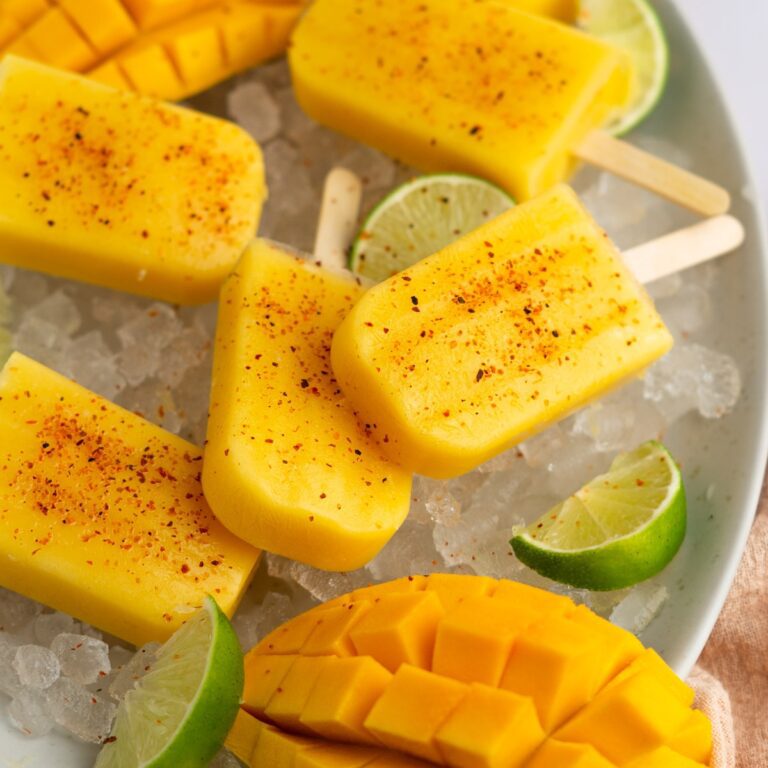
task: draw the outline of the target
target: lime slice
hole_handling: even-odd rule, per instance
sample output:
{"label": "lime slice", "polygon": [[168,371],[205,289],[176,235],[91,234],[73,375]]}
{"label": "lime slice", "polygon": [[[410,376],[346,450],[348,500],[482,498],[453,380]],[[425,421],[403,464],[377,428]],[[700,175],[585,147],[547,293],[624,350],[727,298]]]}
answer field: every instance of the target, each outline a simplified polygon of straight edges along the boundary
{"label": "lime slice", "polygon": [[243,686],[243,657],[237,637],[228,620],[212,598],[208,597],[203,608],[191,617],[161,648],[153,668],[141,678],[120,704],[110,738],[98,755],[95,768],[205,768],[222,745],[236,717]]}
{"label": "lime slice", "polygon": [[351,248],[350,269],[376,281],[385,279],[444,247],[513,206],[515,201],[502,189],[480,178],[458,174],[433,174],[419,177],[398,187],[380,202],[368,216]]}
{"label": "lime slice", "polygon": [[667,78],[669,65],[668,47],[663,28],[656,13],[647,0],[581,0],[577,22],[580,27],[589,33],[627,51],[633,60],[633,80],[630,106],[605,129],[616,135],[622,135],[636,126],[652,111],[663,93]]}
{"label": "lime slice", "polygon": [[536,521],[516,534],[511,541],[514,552],[522,562],[548,578],[577,587],[595,590],[612,590],[627,587],[649,578],[666,566],[679,549],[686,531],[686,498],[679,469],[665,447],[656,441],[650,441],[630,452],[617,456],[607,473],[598,476]]}

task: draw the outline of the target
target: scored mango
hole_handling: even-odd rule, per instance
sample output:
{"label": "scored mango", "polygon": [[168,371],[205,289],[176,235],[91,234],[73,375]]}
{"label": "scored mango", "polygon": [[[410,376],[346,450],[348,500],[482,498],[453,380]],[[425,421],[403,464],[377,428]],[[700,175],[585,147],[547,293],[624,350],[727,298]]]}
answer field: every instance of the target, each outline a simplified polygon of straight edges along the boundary
{"label": "scored mango", "polygon": [[131,93],[119,92],[73,74],[8,55],[0,65],[0,184],[0,260],[23,267],[181,304],[205,303],[216,298],[221,284],[256,231],[266,190],[261,150],[248,134],[232,123]]}
{"label": "scored mango", "polygon": [[28,358],[14,352],[0,375],[0,584],[70,614],[136,645],[168,638],[211,593],[228,616],[233,613],[258,561],[258,551],[233,536],[215,519],[204,499],[200,482],[201,454],[195,446],[124,410]]}
{"label": "scored mango", "polygon": [[170,100],[177,100],[191,96],[243,70],[275,57],[284,51],[302,6],[301,0],[113,0],[62,0],[49,4],[41,0],[16,0],[0,5],[0,53],[11,53],[74,72],[85,73],[104,84]]}
{"label": "scored mango", "polygon": [[[694,694],[652,650],[645,650],[634,636],[565,598],[527,585],[472,576],[438,574],[404,579],[358,590],[297,616],[272,632],[247,654],[243,710],[229,745],[252,768],[298,767],[327,768],[439,765],[460,768],[586,768],[707,766],[712,756],[711,725],[701,712],[691,709]],[[419,653],[393,660],[393,647],[422,649]],[[403,621],[402,600],[410,604],[409,621]],[[335,637],[335,644],[318,643],[318,637]],[[504,631],[497,631],[497,621],[504,616]]]}
{"label": "scored mango", "polygon": [[258,239],[248,249],[225,284],[220,298],[203,481],[206,496],[219,520],[240,537],[261,548],[326,569],[347,570],[363,565],[382,548],[406,517],[410,502],[411,476],[384,458],[377,444],[360,425],[332,375],[329,357],[332,334],[363,290],[353,276],[325,270]]}

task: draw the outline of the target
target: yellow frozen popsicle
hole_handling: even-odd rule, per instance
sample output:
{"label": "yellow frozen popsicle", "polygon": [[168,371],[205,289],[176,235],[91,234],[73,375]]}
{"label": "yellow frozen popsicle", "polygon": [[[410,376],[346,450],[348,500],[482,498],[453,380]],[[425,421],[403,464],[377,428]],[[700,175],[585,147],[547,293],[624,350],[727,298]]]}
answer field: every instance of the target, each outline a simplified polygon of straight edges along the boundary
{"label": "yellow frozen popsicle", "polygon": [[620,255],[569,188],[560,186],[515,208],[449,246],[371,289],[356,305],[335,333],[332,350],[333,370],[343,390],[391,458],[411,470],[436,478],[461,474],[637,374],[671,347],[672,339],[648,297],[622,261]]}
{"label": "yellow frozen popsicle", "polygon": [[405,0],[400,2],[316,0],[296,26],[289,52],[295,92],[301,106],[316,120],[426,171],[463,171],[494,181],[520,200],[530,198],[567,178],[579,158],[595,164],[706,216],[725,213],[731,198],[724,188],[615,138],[599,129],[626,107],[631,95],[631,60],[621,50],[565,24],[526,11],[536,10],[562,17],[573,11],[567,5],[536,0],[443,0],[439,3]]}
{"label": "yellow frozen popsicle", "polygon": [[0,261],[182,304],[210,302],[256,230],[266,189],[260,147],[235,124],[96,83],[81,77],[8,55],[0,67]]}
{"label": "yellow frozen popsicle", "polygon": [[196,447],[109,402],[26,357],[15,352],[0,373],[0,584],[85,620],[99,628],[135,644],[167,638],[210,593],[229,616],[233,613],[258,561],[258,551],[230,534],[214,517],[204,499],[200,482],[201,454]]}
{"label": "yellow frozen popsicle", "polygon": [[335,0],[316,0],[296,27],[289,53],[295,91],[300,104],[313,118],[425,170],[453,170],[471,173],[495,181],[519,199],[531,197],[566,177],[574,164],[572,150],[583,138],[625,105],[630,89],[631,64],[624,53],[561,23],[515,9],[512,3],[451,0],[429,5],[418,0],[384,3],[373,0],[340,3]]}
{"label": "yellow frozen popsicle", "polygon": [[331,335],[363,291],[351,275],[320,268],[259,239],[248,250],[224,286],[220,302],[203,479],[206,497],[219,520],[238,536],[259,547],[326,569],[347,570],[362,566],[380,550],[406,517],[410,501],[410,475],[384,458],[369,429],[360,426],[351,407],[341,393],[330,369]]}

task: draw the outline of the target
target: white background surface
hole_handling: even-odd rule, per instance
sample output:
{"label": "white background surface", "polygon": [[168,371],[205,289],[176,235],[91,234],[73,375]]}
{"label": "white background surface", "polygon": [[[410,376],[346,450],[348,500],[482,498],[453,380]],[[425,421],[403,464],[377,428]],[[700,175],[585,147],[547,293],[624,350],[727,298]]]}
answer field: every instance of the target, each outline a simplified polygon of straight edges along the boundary
{"label": "white background surface", "polygon": [[752,175],[760,196],[764,215],[768,213],[768,1],[759,0],[676,0],[709,63],[731,112],[734,123],[743,140]]}

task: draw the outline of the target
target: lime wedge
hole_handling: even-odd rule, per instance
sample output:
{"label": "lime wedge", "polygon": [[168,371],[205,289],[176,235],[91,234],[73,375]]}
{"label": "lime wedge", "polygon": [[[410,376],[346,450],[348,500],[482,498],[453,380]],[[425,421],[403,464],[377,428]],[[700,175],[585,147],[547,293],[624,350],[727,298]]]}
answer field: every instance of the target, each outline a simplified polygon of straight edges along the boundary
{"label": "lime wedge", "polygon": [[679,549],[686,531],[686,499],[680,471],[666,448],[656,441],[650,441],[630,452],[617,456],[607,473],[598,476],[536,521],[516,534],[511,541],[514,552],[521,561],[539,573],[556,581],[591,590],[612,590],[627,587],[651,577],[667,565]]}
{"label": "lime wedge", "polygon": [[625,50],[630,54],[633,62],[633,80],[630,106],[605,129],[616,135],[621,135],[629,131],[642,121],[653,109],[663,93],[667,78],[669,65],[668,47],[663,28],[655,11],[647,0],[581,0],[577,24],[588,33]]}
{"label": "lime wedge", "polygon": [[419,177],[400,186],[383,199],[369,214],[352,246],[349,269],[377,281],[383,280],[442,248],[513,206],[515,201],[502,189],[480,178],[458,174],[433,174]]}
{"label": "lime wedge", "polygon": [[242,652],[231,624],[212,598],[208,597],[203,608],[191,617],[159,650],[157,660],[150,671],[141,678],[120,704],[110,738],[98,755],[94,768],[204,768],[223,744],[238,711],[244,676]]}

